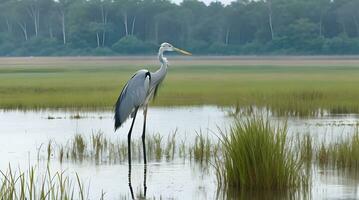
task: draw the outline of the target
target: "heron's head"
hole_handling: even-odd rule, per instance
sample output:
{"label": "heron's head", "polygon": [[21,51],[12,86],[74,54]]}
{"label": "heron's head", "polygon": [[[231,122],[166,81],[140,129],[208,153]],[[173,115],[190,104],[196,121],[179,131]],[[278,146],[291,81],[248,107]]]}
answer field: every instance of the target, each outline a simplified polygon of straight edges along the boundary
{"label": "heron's head", "polygon": [[169,43],[165,42],[166,43],[162,43],[160,47],[160,50],[161,48],[163,52],[166,51],[175,51],[181,53],[185,55],[192,55],[192,54],[186,51],[179,49],[175,47]]}

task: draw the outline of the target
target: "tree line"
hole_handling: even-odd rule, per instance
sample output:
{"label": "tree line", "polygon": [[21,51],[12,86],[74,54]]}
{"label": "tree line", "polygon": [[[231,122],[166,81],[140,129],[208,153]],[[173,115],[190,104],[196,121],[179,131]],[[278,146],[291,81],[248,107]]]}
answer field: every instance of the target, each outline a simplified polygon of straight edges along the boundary
{"label": "tree line", "polygon": [[74,55],[103,55],[144,54],[155,53],[160,42],[167,41],[198,54],[211,54],[228,55],[253,54],[359,54],[359,0],[238,0],[226,6],[219,2],[214,2],[208,5],[196,0],[185,0],[178,5],[168,0],[0,0],[0,56],[51,56]]}

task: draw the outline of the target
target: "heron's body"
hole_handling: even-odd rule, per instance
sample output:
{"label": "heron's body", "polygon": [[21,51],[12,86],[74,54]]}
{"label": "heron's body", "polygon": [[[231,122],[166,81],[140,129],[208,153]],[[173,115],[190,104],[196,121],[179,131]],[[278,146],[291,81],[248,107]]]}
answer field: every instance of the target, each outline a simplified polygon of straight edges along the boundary
{"label": "heron's body", "polygon": [[[132,198],[134,198],[131,183],[131,139],[131,135],[134,123],[136,118],[137,112],[139,108],[143,107],[144,111],[144,120],[142,136],[143,152],[145,167],[145,173],[146,171],[146,162],[147,164],[146,156],[145,139],[145,135],[147,112],[147,108],[150,101],[156,94],[159,86],[164,79],[167,73],[167,68],[168,64],[167,59],[162,55],[166,51],[176,51],[180,52],[184,54],[191,55],[191,54],[185,51],[175,48],[171,44],[167,43],[163,43],[159,50],[158,56],[161,66],[158,70],[154,72],[150,72],[147,70],[140,70],[136,72],[123,88],[115,106],[115,131],[122,126],[125,121],[131,116],[133,118],[132,123],[130,129],[128,133],[128,151],[129,173],[129,184],[131,192]],[[145,190],[146,195],[146,184],[144,184]]]}
{"label": "heron's body", "polygon": [[167,73],[167,60],[163,56],[163,52],[159,55],[159,59],[163,61],[161,65],[160,69],[155,72],[150,72],[145,69],[137,71],[127,83],[124,87],[117,101],[115,108],[115,130],[117,130],[126,120],[131,114],[132,118],[134,116],[133,112],[138,108],[142,107],[146,108],[149,102],[154,96],[159,86],[164,79]]}
{"label": "heron's body", "polygon": [[150,94],[150,86],[151,76],[149,71],[145,70],[140,70],[133,75],[133,76],[127,83],[123,89],[118,99],[116,104],[115,117],[115,130],[120,127],[131,114],[133,118],[133,113],[136,108],[142,107],[147,104]]}

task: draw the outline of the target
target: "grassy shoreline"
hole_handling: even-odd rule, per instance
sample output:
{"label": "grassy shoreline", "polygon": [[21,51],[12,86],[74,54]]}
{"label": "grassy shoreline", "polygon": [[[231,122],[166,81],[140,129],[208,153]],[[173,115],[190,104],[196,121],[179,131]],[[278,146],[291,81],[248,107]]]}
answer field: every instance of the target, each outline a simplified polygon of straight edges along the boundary
{"label": "grassy shoreline", "polygon": [[[217,61],[205,60],[181,60],[177,58],[171,64],[168,75],[160,90],[160,95],[152,105],[158,106],[206,105],[208,104],[222,106],[233,105],[244,106],[255,105],[268,107],[279,112],[299,112],[303,114],[319,109],[324,109],[334,112],[359,112],[359,69],[359,61],[353,60],[313,60],[310,66],[311,60],[301,60],[302,66],[298,66],[298,60],[272,60],[254,59],[238,60],[234,59],[222,60],[222,64],[217,64]],[[49,61],[45,58],[37,58],[33,60],[17,61],[5,62],[0,65],[0,109],[41,109],[45,108],[112,109],[124,84],[135,71],[144,68],[149,68],[152,72],[158,68],[155,60],[144,59],[131,62],[130,58],[124,61],[116,59],[110,60],[92,58],[88,59],[76,59],[72,61],[65,58],[57,58]],[[149,63],[150,67],[136,67],[139,66],[148,66],[143,63]]]}

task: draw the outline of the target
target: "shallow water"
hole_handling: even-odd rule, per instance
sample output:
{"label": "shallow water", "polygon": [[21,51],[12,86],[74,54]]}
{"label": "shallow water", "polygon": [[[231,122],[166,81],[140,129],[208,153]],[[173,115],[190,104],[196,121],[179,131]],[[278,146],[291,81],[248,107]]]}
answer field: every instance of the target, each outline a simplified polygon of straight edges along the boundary
{"label": "shallow water", "polygon": [[[79,133],[90,137],[92,133],[96,133],[100,131],[107,136],[114,139],[119,138],[125,140],[132,120],[127,120],[123,127],[114,132],[113,112],[83,112],[59,111],[42,111],[38,112],[26,111],[0,111],[0,140],[2,148],[0,150],[0,156],[9,160],[21,160],[30,153],[34,157],[34,150],[42,144],[46,145],[50,139],[59,144],[63,144],[75,135]],[[197,133],[202,131],[204,134],[215,135],[219,128],[224,129],[229,125],[230,118],[218,108],[210,106],[202,107],[166,108],[150,108],[148,112],[147,123],[147,135],[158,133],[165,136],[168,134],[173,133],[177,130],[177,137],[189,140],[193,139]],[[143,115],[138,113],[132,134],[132,140],[140,138],[142,133]],[[77,115],[81,116],[78,120],[73,117]]]}
{"label": "shallow water", "polygon": [[[126,140],[130,123],[129,119],[124,126],[114,133],[113,126],[113,114],[109,112],[82,112],[46,110],[42,111],[1,111],[0,113],[0,170],[5,170],[10,162],[12,166],[18,166],[25,168],[30,164],[37,164],[38,151],[42,155],[46,149],[45,145],[51,140],[58,144],[63,144],[70,139],[77,133],[90,136],[100,130],[107,136],[114,139]],[[212,199],[216,197],[216,183],[213,171],[202,170],[199,165],[183,159],[176,159],[170,162],[158,162],[150,161],[147,167],[147,197],[151,198],[198,199]],[[154,108],[150,108],[148,113],[147,134],[159,133],[164,136],[177,130],[177,137],[191,141],[199,131],[208,135],[215,141],[219,129],[228,129],[233,119],[223,110],[229,110],[212,106],[200,106],[198,107]],[[65,162],[61,164],[54,158],[51,162],[51,168],[65,170],[69,173],[79,172],[80,177],[90,186],[89,195],[90,199],[98,199],[103,188],[106,199],[124,199],[131,197],[128,187],[128,168],[127,163],[108,165],[97,165],[85,162],[80,163]],[[319,141],[330,142],[350,135],[359,121],[359,115],[327,115],[323,117],[309,118],[287,118],[289,131],[291,135],[308,133],[314,136]],[[359,178],[341,174],[334,170],[327,170],[313,169],[313,175],[312,188],[309,196],[313,199],[352,199],[359,198],[357,191]],[[135,193],[139,195],[143,191],[144,165],[140,162],[134,161],[132,168],[132,185]],[[143,116],[139,114],[134,128],[133,139],[140,139]],[[283,118],[271,117],[275,121],[283,121]],[[37,149],[42,145],[41,150]]]}

